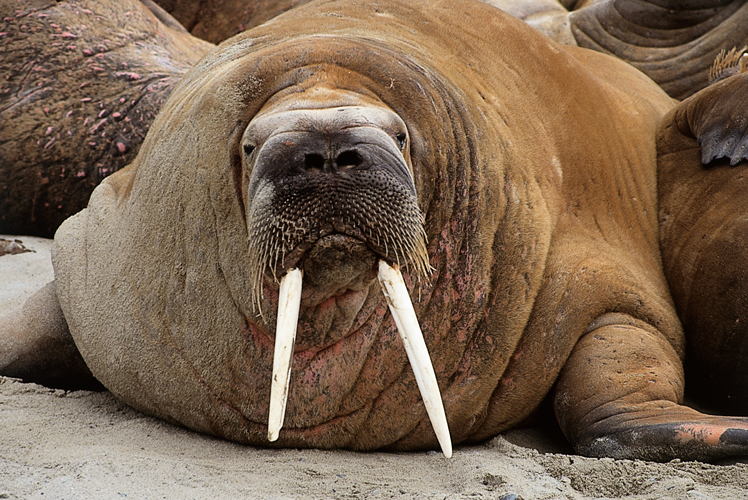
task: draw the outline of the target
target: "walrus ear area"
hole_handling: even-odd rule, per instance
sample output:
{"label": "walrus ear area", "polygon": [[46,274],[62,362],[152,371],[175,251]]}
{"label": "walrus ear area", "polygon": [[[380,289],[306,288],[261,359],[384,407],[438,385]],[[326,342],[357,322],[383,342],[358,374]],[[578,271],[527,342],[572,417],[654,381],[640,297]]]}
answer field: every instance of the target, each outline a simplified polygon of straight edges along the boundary
{"label": "walrus ear area", "polygon": [[233,180],[236,196],[237,196],[243,217],[246,218],[246,204],[244,176],[244,158],[252,152],[247,153],[248,145],[243,142],[243,134],[248,122],[240,121],[235,124],[230,133],[228,141],[229,157],[231,161]]}
{"label": "walrus ear area", "polygon": [[685,134],[696,138],[701,149],[701,160],[703,165],[708,165],[722,158],[729,158],[730,165],[735,165],[748,158],[748,73],[741,73],[715,83],[681,103],[676,119],[679,129]]}

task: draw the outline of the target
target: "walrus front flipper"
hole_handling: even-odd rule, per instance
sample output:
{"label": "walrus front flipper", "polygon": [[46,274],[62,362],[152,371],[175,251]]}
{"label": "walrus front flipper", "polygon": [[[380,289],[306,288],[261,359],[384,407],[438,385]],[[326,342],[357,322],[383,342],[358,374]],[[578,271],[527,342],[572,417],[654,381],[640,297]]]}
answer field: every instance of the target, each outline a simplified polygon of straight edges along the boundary
{"label": "walrus front flipper", "polygon": [[562,372],[555,394],[555,410],[562,429],[579,453],[592,456],[666,461],[676,458],[687,460],[709,460],[727,456],[748,455],[748,419],[705,415],[680,404],[683,394],[682,372],[679,358],[670,343],[653,328],[630,318],[628,322],[605,325],[588,332],[577,343]]}
{"label": "walrus front flipper", "polygon": [[663,126],[674,126],[681,135],[695,138],[701,150],[701,164],[706,165],[726,157],[733,166],[748,158],[748,73],[741,73],[717,82],[681,103],[668,115],[663,120]]}
{"label": "walrus front flipper", "polygon": [[13,377],[55,388],[101,390],[102,386],[93,376],[80,355],[69,332],[68,327],[58,302],[55,289],[55,282],[51,282],[27,300],[24,306],[0,318],[0,375]]}

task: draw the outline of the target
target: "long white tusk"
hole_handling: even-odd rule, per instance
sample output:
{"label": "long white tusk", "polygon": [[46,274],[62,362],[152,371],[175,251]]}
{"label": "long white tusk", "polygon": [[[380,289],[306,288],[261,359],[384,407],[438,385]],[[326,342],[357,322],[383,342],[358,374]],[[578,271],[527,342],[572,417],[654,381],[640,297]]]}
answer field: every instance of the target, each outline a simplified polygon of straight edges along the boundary
{"label": "long white tusk", "polygon": [[438,385],[431,361],[408,291],[398,267],[393,267],[384,261],[380,260],[378,277],[385,296],[401,337],[428,414],[444,455],[449,459],[452,455],[452,447],[449,429]]}
{"label": "long white tusk", "polygon": [[280,285],[278,309],[271,389],[268,423],[268,440],[272,442],[277,440],[282,427],[285,414],[291,367],[294,349],[300,305],[303,275],[301,269],[291,269],[281,280]]}

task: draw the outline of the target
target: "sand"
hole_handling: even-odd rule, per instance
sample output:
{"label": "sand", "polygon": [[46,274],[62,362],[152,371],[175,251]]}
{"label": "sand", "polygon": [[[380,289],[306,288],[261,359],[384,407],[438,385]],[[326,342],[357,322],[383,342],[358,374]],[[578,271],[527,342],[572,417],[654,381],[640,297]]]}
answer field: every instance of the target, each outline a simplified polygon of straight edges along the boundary
{"label": "sand", "polygon": [[[493,499],[516,500],[624,498],[629,499],[748,499],[748,458],[712,464],[675,461],[663,464],[640,461],[583,458],[572,453],[551,417],[543,411],[532,425],[505,433],[482,445],[457,447],[451,460],[436,452],[414,453],[364,453],[312,450],[270,450],[239,445],[186,430],[138,413],[106,392],[62,391],[0,377],[0,499],[235,499],[242,498],[273,499]],[[19,237],[34,252],[0,257],[0,315],[17,306],[52,277],[49,240]]]}

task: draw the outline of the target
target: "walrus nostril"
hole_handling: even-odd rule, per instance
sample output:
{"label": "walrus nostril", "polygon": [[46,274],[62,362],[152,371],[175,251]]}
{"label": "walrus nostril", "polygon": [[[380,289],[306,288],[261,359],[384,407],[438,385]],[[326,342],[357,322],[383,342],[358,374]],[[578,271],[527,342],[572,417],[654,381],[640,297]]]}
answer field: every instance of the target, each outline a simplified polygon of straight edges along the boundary
{"label": "walrus nostril", "polygon": [[308,170],[322,170],[324,166],[325,160],[323,156],[319,154],[310,153],[305,155],[304,162],[305,168]]}
{"label": "walrus nostril", "polygon": [[364,161],[360,155],[357,151],[353,150],[347,150],[338,155],[336,159],[336,164],[338,168],[356,166],[360,165]]}
{"label": "walrus nostril", "polygon": [[[357,151],[353,150],[346,150],[338,155],[332,168],[334,169],[338,169],[357,166],[363,164],[363,159]],[[304,168],[308,171],[320,171],[325,170],[326,162],[325,158],[323,155],[316,153],[307,153],[304,157]],[[330,168],[329,163],[327,167]]]}

